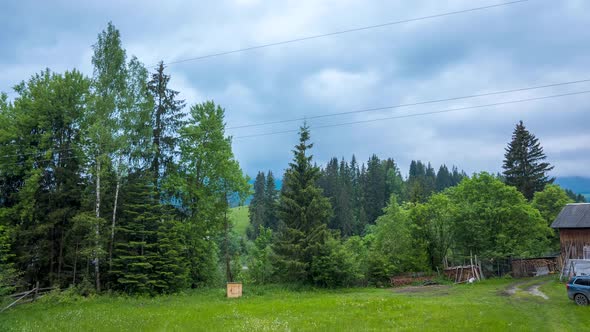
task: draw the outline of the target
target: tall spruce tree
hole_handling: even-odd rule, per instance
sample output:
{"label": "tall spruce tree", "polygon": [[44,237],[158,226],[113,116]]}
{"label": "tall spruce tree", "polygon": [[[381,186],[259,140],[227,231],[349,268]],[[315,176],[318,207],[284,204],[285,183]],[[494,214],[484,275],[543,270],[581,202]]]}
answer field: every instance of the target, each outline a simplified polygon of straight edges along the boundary
{"label": "tall spruce tree", "polygon": [[319,169],[312,164],[312,155],[307,154],[314,144],[309,143],[310,137],[309,127],[305,124],[301,127],[299,143],[293,151],[294,157],[286,172],[278,207],[278,216],[281,224],[279,228],[278,235],[273,247],[276,255],[274,261],[279,277],[284,281],[313,282],[314,278],[311,269],[314,257],[320,254],[323,247],[330,235],[327,224],[331,216],[331,208],[329,200],[322,195],[322,191],[316,184],[319,174]]}
{"label": "tall spruce tree", "polygon": [[153,99],[152,127],[153,129],[153,155],[151,165],[151,169],[158,193],[160,193],[161,189],[160,179],[166,175],[173,171],[174,161],[178,144],[178,139],[177,132],[183,125],[183,115],[182,110],[185,105],[184,100],[176,99],[179,92],[168,88],[170,76],[164,73],[165,67],[162,60],[148,84],[148,89]]}
{"label": "tall spruce tree", "polygon": [[522,121],[517,124],[513,133],[511,141],[506,149],[505,157],[503,167],[506,184],[516,187],[529,201],[533,198],[535,192],[542,191],[546,184],[551,184],[555,180],[547,174],[554,168],[549,163],[545,162],[546,157],[538,139],[526,129]]}
{"label": "tall spruce tree", "polygon": [[442,164],[439,168],[439,169],[436,175],[436,191],[440,192],[447,188],[452,186],[452,179],[451,174],[448,169],[446,165]]}
{"label": "tall spruce tree", "polygon": [[373,224],[379,216],[383,214],[383,209],[386,205],[389,199],[387,196],[387,192],[386,173],[383,165],[381,161],[376,155],[372,155],[368,161],[364,185],[363,187],[364,205],[368,223]]}
{"label": "tall spruce tree", "polygon": [[266,179],[264,195],[265,214],[264,223],[264,227],[268,228],[274,231],[277,229],[277,214],[276,210],[278,197],[278,190],[276,189],[276,185],[273,173],[270,171],[267,172]]}
{"label": "tall spruce tree", "polygon": [[247,230],[247,234],[249,238],[253,240],[257,238],[260,227],[265,225],[266,211],[266,197],[265,193],[266,189],[266,185],[265,174],[262,172],[258,172],[254,182],[253,188],[254,190],[253,197],[250,203],[249,208],[249,226]]}
{"label": "tall spruce tree", "polygon": [[129,293],[154,293],[157,280],[154,264],[157,257],[158,238],[157,234],[158,226],[162,213],[162,208],[156,198],[155,190],[151,180],[139,175],[134,175],[129,181],[126,196],[123,205],[123,215],[117,233],[120,240],[116,242],[111,273],[116,277],[118,287]]}

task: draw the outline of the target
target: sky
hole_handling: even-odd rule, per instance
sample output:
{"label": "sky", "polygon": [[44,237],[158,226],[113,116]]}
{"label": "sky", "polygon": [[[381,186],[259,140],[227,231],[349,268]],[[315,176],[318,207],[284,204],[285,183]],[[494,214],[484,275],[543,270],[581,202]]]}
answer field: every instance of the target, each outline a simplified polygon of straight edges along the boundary
{"label": "sky", "polygon": [[[512,5],[383,27],[169,65],[172,86],[189,105],[211,100],[225,108],[228,128],[246,125],[441,99],[571,81],[590,79],[590,0],[530,0]],[[92,76],[91,55],[98,34],[110,20],[120,30],[128,58],[135,55],[148,67],[161,60],[166,63],[205,55],[320,34],[496,4],[504,0],[452,1],[423,0],[411,1],[294,0],[284,1],[239,0],[203,1],[38,1],[23,0],[3,3],[0,13],[0,91],[10,92],[15,84],[46,68],[59,72],[75,68]],[[481,171],[500,172],[505,149],[517,121],[522,120],[527,128],[538,137],[554,170],[553,176],[590,176],[590,94],[586,94],[444,113],[383,120],[378,119],[590,90],[590,82],[569,85],[507,94],[313,119],[307,121],[311,128],[314,160],[321,165],[333,157],[366,161],[373,153],[382,158],[392,157],[406,174],[411,160],[430,162],[436,169],[440,164],[455,165],[469,174]],[[293,132],[266,136],[240,137],[274,132],[297,130],[302,121],[263,126],[227,129],[233,137],[233,150],[244,171],[252,177],[260,170],[283,174],[299,136]],[[335,127],[313,128],[357,121],[366,122]]]}

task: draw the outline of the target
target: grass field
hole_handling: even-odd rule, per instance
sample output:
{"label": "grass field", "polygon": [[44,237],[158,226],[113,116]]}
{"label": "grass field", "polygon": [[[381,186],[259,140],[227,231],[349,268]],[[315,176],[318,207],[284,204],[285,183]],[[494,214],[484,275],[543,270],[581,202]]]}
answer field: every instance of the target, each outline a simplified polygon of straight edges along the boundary
{"label": "grass field", "polygon": [[230,211],[229,217],[232,221],[234,225],[234,230],[239,234],[245,236],[246,234],[246,230],[249,224],[248,206],[241,206],[239,207],[231,208]]}
{"label": "grass field", "polygon": [[[180,295],[147,298],[101,297],[68,301],[61,303],[55,299],[28,305],[23,305],[0,315],[0,331],[9,331],[235,331],[298,331],[302,330],[333,331],[399,330],[430,330],[449,331],[471,329],[483,331],[586,331],[590,325],[590,307],[578,307],[567,299],[564,285],[552,279],[515,280],[495,279],[472,285],[413,287],[393,290],[386,289],[305,290],[301,291],[286,290],[276,287],[251,288],[245,285],[244,297],[239,299],[225,299],[223,289],[200,290]],[[540,290],[548,296],[547,300],[525,291],[532,285],[540,285]],[[514,289],[513,285],[520,285],[519,289]]]}

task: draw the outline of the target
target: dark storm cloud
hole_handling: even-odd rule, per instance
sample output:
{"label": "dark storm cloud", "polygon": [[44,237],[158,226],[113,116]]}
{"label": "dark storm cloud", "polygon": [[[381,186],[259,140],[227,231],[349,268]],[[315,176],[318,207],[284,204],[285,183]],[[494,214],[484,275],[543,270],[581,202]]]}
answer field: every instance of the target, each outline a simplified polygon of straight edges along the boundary
{"label": "dark storm cloud", "polygon": [[[561,2],[538,0],[511,6],[291,44],[169,66],[173,84],[191,104],[211,98],[226,108],[228,125],[247,124],[464,95],[586,78],[590,78],[590,29],[590,3],[584,0]],[[111,20],[119,28],[129,56],[135,54],[149,66],[160,60],[170,61],[287,39],[496,3],[492,1],[430,1],[408,2],[302,1],[266,2],[250,0],[211,3],[143,1],[57,2],[22,1],[5,4],[0,16],[0,91],[46,67],[59,71],[75,67],[91,75],[91,47],[99,31]],[[469,172],[484,170],[495,172],[500,170],[504,147],[516,122],[521,119],[542,141],[558,175],[588,175],[589,151],[583,146],[589,137],[586,123],[590,123],[589,96],[578,96],[510,106],[312,130],[315,159],[322,163],[333,156],[350,158],[353,153],[362,161],[373,153],[396,158],[405,171],[411,159],[458,165]],[[296,133],[235,140],[234,150],[244,169],[251,175],[262,168],[280,172],[286,167]],[[588,89],[590,84],[396,110],[366,113],[309,121],[312,126],[371,119],[398,114],[407,114]],[[234,136],[295,129],[300,123],[231,130]]]}

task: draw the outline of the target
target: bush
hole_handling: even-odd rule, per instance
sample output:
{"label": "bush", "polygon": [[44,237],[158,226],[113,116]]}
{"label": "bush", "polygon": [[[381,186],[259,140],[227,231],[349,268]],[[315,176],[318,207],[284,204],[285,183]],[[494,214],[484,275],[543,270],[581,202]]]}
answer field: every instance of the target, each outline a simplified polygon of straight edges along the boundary
{"label": "bush", "polygon": [[358,280],[362,278],[363,274],[359,270],[353,254],[337,239],[330,237],[326,242],[323,249],[324,254],[316,256],[312,259],[311,272],[314,281],[318,286],[328,287],[351,286]]}

